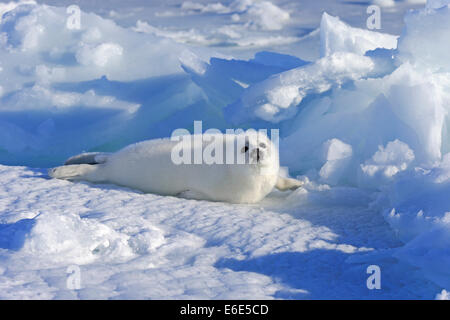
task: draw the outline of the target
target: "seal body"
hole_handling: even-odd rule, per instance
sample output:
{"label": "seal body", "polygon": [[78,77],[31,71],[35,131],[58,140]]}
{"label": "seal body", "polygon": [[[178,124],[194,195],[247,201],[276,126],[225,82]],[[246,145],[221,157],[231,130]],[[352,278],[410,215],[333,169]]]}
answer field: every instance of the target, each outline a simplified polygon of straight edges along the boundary
{"label": "seal body", "polygon": [[[234,203],[255,203],[265,197],[279,181],[279,163],[278,150],[266,135],[258,133],[248,135],[224,134],[204,135],[200,144],[195,143],[196,136],[183,137],[185,143],[180,147],[181,141],[174,141],[170,139],[158,139],[145,141],[130,145],[115,153],[108,154],[102,153],[90,153],[78,155],[67,160],[64,166],[58,167],[50,170],[49,175],[55,178],[70,180],[83,180],[92,182],[111,183],[136,189],[146,192],[163,195],[180,196],[203,200],[222,201]],[[217,156],[223,153],[222,162],[218,156],[215,161],[195,161],[195,155],[201,154],[205,157],[205,150],[213,144],[216,150],[208,155]],[[234,145],[234,153],[232,158],[227,148]],[[187,161],[179,163],[180,153]]]}

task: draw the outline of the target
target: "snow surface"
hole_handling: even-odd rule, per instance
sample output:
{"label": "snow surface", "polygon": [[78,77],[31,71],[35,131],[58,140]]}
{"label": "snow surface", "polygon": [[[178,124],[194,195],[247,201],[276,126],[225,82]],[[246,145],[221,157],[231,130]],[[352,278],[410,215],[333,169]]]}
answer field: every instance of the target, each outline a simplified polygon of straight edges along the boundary
{"label": "snow surface", "polygon": [[[327,14],[314,2],[237,0],[220,2],[192,1],[138,3],[128,7],[115,0],[100,5],[79,1],[82,8],[80,30],[66,28],[67,7],[41,5],[31,1],[0,4],[0,298],[128,298],[201,298],[388,299],[448,299],[450,284],[450,119],[450,66],[449,62],[450,0],[415,1],[370,1],[382,7],[383,30],[366,31],[366,3],[326,1]],[[84,151],[114,151],[130,143],[149,138],[168,137],[175,128],[192,129],[194,120],[203,120],[203,128],[280,128],[280,153],[283,175],[290,173],[305,182],[304,188],[291,192],[274,191],[258,205],[238,205],[164,197],[113,186],[50,180],[46,168],[60,164],[68,157]],[[382,272],[382,290],[369,290],[366,285],[368,265],[379,265]],[[80,267],[81,289],[73,290],[68,287],[69,271]],[[409,12],[401,19],[407,8],[422,8]]]}
{"label": "snow surface", "polygon": [[[281,298],[309,299],[320,298],[402,298],[432,298],[441,290],[429,281],[422,279],[416,269],[386,256],[372,257],[367,254],[399,247],[401,243],[377,211],[366,208],[371,195],[354,188],[332,188],[308,183],[307,188],[290,194],[274,193],[257,206],[237,205],[163,197],[107,185],[93,185],[48,179],[45,170],[0,166],[1,215],[0,234],[0,296],[4,299],[20,298],[57,299],[66,298],[187,299],[258,299]],[[367,266],[376,262],[383,270],[383,290],[371,291],[366,288]],[[66,287],[67,268],[73,264],[81,267],[81,290],[71,290]],[[352,263],[349,258],[361,259]]]}

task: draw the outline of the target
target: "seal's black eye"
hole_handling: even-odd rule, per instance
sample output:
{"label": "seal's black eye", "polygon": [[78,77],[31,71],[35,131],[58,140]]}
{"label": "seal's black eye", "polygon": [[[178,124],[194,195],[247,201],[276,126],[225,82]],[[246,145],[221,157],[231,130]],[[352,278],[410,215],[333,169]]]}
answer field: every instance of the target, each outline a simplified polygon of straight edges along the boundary
{"label": "seal's black eye", "polygon": [[250,147],[246,146],[242,148],[241,152],[244,153],[248,151],[250,149],[248,148]]}
{"label": "seal's black eye", "polygon": [[258,145],[262,148],[266,148],[266,144],[265,143],[261,143]]}

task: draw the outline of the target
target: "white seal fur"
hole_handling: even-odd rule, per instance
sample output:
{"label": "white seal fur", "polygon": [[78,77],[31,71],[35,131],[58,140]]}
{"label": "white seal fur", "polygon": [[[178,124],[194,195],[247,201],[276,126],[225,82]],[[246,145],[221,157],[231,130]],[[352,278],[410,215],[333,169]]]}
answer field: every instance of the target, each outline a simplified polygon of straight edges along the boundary
{"label": "white seal fur", "polygon": [[[81,180],[99,183],[111,183],[136,189],[146,192],[163,195],[182,196],[201,200],[222,201],[234,203],[254,203],[260,201],[275,187],[281,190],[295,189],[301,186],[300,180],[279,177],[279,160],[278,151],[268,137],[260,132],[252,134],[245,133],[240,135],[232,134],[221,134],[224,148],[226,143],[231,141],[236,146],[242,143],[239,139],[246,138],[245,147],[235,149],[235,153],[243,153],[247,160],[245,164],[175,164],[172,160],[172,150],[179,142],[166,138],[145,141],[130,145],[114,153],[85,153],[71,158],[66,161],[64,166],[57,167],[49,170],[49,175],[54,178],[70,180]],[[207,143],[208,139],[203,139],[202,149]],[[192,155],[195,151],[194,142],[192,145]],[[214,137],[210,134],[209,141]],[[195,135],[191,135],[192,142]]]}

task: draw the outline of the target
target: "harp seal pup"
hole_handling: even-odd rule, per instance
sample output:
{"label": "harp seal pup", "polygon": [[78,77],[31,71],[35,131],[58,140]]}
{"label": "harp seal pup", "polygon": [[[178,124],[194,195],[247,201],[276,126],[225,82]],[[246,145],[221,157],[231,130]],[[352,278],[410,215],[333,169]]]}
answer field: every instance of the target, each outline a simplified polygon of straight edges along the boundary
{"label": "harp seal pup", "polygon": [[[169,138],[149,140],[130,145],[114,153],[85,153],[69,158],[64,165],[49,170],[49,175],[53,178],[75,181],[87,181],[95,183],[110,183],[135,189],[148,193],[175,196],[199,200],[220,201],[234,203],[256,203],[265,197],[275,187],[282,191],[296,189],[302,185],[301,181],[294,179],[279,177],[279,159],[278,150],[268,137],[263,133],[254,131],[254,133],[236,134],[203,134],[200,143],[195,143],[196,135],[184,136],[183,151],[180,153],[180,142]],[[204,152],[213,142],[217,149],[209,155],[219,155],[222,147],[223,159],[221,164],[204,161],[198,164],[189,164],[190,160],[195,159],[193,155],[200,150]],[[235,146],[231,163],[226,160],[228,149],[231,145]],[[188,160],[180,164],[173,160],[182,154]]]}

